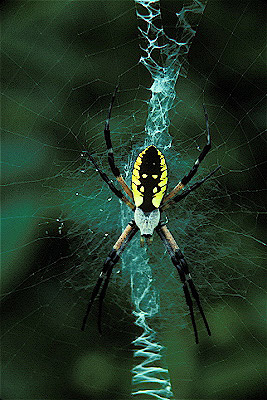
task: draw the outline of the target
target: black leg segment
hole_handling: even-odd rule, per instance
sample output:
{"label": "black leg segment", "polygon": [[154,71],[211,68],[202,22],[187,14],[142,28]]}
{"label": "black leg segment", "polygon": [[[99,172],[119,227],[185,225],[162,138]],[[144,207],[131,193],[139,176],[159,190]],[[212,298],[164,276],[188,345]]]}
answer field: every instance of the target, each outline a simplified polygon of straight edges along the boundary
{"label": "black leg segment", "polygon": [[[100,293],[100,315],[101,313],[101,309],[103,301],[109,281],[112,270],[114,266],[119,260],[119,256],[116,250],[114,248],[109,254],[104,264],[102,271],[99,276],[98,280],[93,290],[83,321],[81,330],[85,330],[87,320],[93,303],[98,294],[103,282],[103,286],[102,289]],[[100,323],[99,321],[98,326],[99,326],[99,330],[101,333]]]}
{"label": "black leg segment", "polygon": [[102,171],[95,160],[89,153],[85,151],[83,154],[84,155],[88,156],[88,157],[91,162],[95,167],[97,172],[99,173],[101,177],[107,184],[112,192],[120,199],[124,202],[125,202],[133,211],[135,207],[130,200],[127,199],[122,192],[115,187],[113,183],[106,174],[106,173]]}
{"label": "black leg segment", "polygon": [[193,177],[196,173],[198,169],[200,164],[211,149],[211,139],[207,113],[204,103],[203,105],[206,122],[207,136],[207,142],[199,156],[195,162],[192,168],[187,175],[185,175],[171,191],[168,195],[164,197],[163,202],[161,209],[164,209],[166,204],[175,196],[176,196],[179,191],[183,189],[185,185],[189,183],[189,182]]}
{"label": "black leg segment", "polygon": [[190,275],[187,262],[186,261],[183,254],[174,239],[172,235],[165,225],[160,223],[156,230],[158,234],[163,242],[171,258],[173,264],[177,270],[182,283],[186,302],[189,309],[192,324],[196,343],[199,343],[197,329],[194,315],[193,304],[191,296],[195,299],[201,315],[209,336],[212,335],[206,318],[202,307],[200,301],[198,293]]}
{"label": "black leg segment", "polygon": [[131,221],[127,226],[113,247],[113,248],[106,259],[103,267],[96,284],[94,288],[89,302],[87,308],[83,321],[81,329],[84,331],[86,326],[87,320],[92,306],[94,301],[100,291],[99,298],[99,303],[98,326],[99,331],[101,334],[101,321],[103,301],[106,293],[112,271],[115,264],[120,260],[120,256],[124,249],[134,236],[138,230],[138,229],[134,221]]}
{"label": "black leg segment", "polygon": [[112,173],[123,188],[126,194],[132,199],[133,199],[133,195],[131,189],[130,189],[121,175],[119,169],[115,164],[114,154],[112,144],[110,132],[110,128],[109,124],[110,124],[111,113],[115,98],[118,89],[117,85],[113,94],[109,108],[107,119],[105,124],[104,133],[105,140],[107,149],[108,160]]}
{"label": "black leg segment", "polygon": [[184,186],[191,180],[196,173],[200,164],[203,160],[211,148],[211,139],[209,125],[208,120],[208,116],[206,108],[204,104],[203,105],[206,123],[207,135],[207,142],[199,156],[195,162],[192,168],[189,173],[182,178],[181,183]]}
{"label": "black leg segment", "polygon": [[183,199],[193,191],[199,187],[216,173],[221,167],[222,166],[218,166],[218,167],[201,180],[196,182],[187,189],[176,195],[171,201],[172,202],[178,202]]}
{"label": "black leg segment", "polygon": [[107,119],[105,124],[104,133],[108,154],[108,161],[113,174],[116,178],[120,176],[120,172],[118,168],[115,164],[114,156],[113,151],[110,133],[110,129],[109,125],[111,116],[111,113],[115,98],[118,89],[117,85],[113,94],[109,108]]}

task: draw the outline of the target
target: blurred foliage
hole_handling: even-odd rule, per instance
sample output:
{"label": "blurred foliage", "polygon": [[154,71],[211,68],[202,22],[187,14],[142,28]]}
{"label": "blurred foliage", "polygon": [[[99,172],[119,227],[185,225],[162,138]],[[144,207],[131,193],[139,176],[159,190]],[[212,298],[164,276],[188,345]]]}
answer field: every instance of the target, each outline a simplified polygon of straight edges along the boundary
{"label": "blurred foliage", "polygon": [[[119,148],[118,161],[122,166],[134,146],[143,140],[150,81],[148,74],[138,62],[140,54],[134,3],[130,1],[6,1],[1,3],[2,25],[2,191],[2,333],[2,399],[100,399],[127,400],[130,396],[133,341],[137,332],[126,296],[123,304],[121,292],[109,293],[105,308],[105,334],[101,338],[97,332],[94,312],[86,333],[79,331],[89,292],[82,267],[96,266],[89,283],[93,283],[106,255],[122,228],[117,220],[120,207],[99,180],[97,174],[86,165],[85,173],[76,174],[85,167],[79,153],[86,149],[93,151],[107,168],[102,132],[111,93],[119,80],[119,92],[114,109],[114,148]],[[204,128],[202,106],[203,96],[209,112],[214,149],[209,159],[208,168],[219,162],[224,168],[218,184],[222,194],[213,228],[219,227],[217,239],[223,243],[225,251],[232,248],[230,241],[234,237],[238,248],[230,266],[226,257],[210,268],[226,269],[225,281],[214,290],[220,293],[209,306],[209,320],[212,327],[212,338],[205,338],[202,330],[200,347],[195,346],[190,326],[177,332],[174,326],[162,333],[175,399],[260,399],[265,397],[263,372],[265,335],[264,314],[264,255],[262,242],[266,225],[263,219],[266,147],[262,134],[265,128],[263,51],[265,18],[262,1],[210,0],[190,51],[188,79],[179,79],[177,86],[178,98],[182,100],[171,113],[170,133],[173,138],[173,149],[169,162],[173,169],[172,180],[177,178],[175,152],[195,158],[195,145],[202,145],[198,135]],[[183,2],[163,0],[162,4],[164,21],[172,33],[173,13]],[[104,204],[99,212],[100,198]],[[80,253],[89,255],[81,260]]]}

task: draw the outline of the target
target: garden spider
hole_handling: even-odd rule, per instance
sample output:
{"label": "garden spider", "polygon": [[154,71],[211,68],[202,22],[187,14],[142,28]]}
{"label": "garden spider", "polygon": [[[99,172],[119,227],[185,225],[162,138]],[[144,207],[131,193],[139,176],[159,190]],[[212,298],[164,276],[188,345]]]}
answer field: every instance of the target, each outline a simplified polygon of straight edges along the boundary
{"label": "garden spider", "polygon": [[82,153],[88,156],[103,180],[104,180],[115,195],[134,211],[134,219],[130,221],[106,259],[102,270],[93,291],[83,320],[82,330],[84,330],[92,305],[100,290],[99,301],[98,328],[101,334],[101,320],[102,306],[113,267],[119,261],[121,254],[139,229],[141,234],[141,247],[146,239],[150,243],[154,229],[163,242],[180,277],[183,287],[185,298],[190,314],[196,342],[198,344],[198,337],[191,296],[195,299],[207,331],[208,335],[212,335],[209,326],[200,302],[199,296],[191,276],[184,256],[165,223],[160,220],[161,212],[171,205],[180,201],[210,178],[220,167],[218,167],[203,179],[195,183],[186,190],[178,193],[193,177],[196,173],[200,164],[211,148],[211,143],[207,112],[204,105],[207,134],[207,142],[188,174],[184,176],[170,193],[166,195],[167,181],[167,167],[163,154],[153,145],[147,147],[139,154],[135,162],[132,174],[132,190],[128,187],[115,163],[110,134],[109,121],[110,123],[111,112],[117,90],[116,88],[109,107],[108,116],[105,124],[104,133],[108,155],[108,161],[112,172],[130,199],[123,194],[100,168],[92,156],[86,152]]}

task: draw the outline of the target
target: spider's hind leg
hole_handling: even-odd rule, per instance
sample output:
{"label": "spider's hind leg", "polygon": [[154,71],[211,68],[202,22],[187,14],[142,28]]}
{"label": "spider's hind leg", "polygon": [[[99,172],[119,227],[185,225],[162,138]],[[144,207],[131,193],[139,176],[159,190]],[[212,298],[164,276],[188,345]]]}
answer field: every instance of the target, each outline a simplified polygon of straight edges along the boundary
{"label": "spider's hind leg", "polygon": [[99,303],[98,326],[99,331],[101,334],[101,322],[102,308],[103,302],[106,292],[112,271],[115,264],[119,261],[121,253],[122,253],[127,245],[134,236],[138,230],[138,229],[134,221],[131,221],[127,226],[113,247],[113,248],[106,259],[103,267],[96,284],[94,288],[89,302],[87,308],[83,321],[81,329],[84,331],[86,326],[87,321],[92,305],[98,294],[100,291],[99,299]]}
{"label": "spider's hind leg", "polygon": [[[198,344],[198,334],[194,315],[192,299],[191,298],[191,294],[196,302],[198,307],[209,336],[212,335],[206,318],[202,307],[200,301],[198,293],[190,275],[187,263],[182,252],[175,241],[172,235],[165,225],[160,223],[156,229],[156,230],[163,242],[171,258],[172,262],[176,268],[183,285],[183,289],[187,305],[188,305],[196,342]],[[189,287],[191,292],[189,292]]]}
{"label": "spider's hind leg", "polygon": [[171,259],[178,272],[180,278],[183,285],[183,290],[185,297],[186,303],[189,309],[190,315],[191,320],[194,332],[196,345],[197,344],[199,343],[197,329],[194,315],[193,304],[191,296],[187,284],[189,276],[191,278],[189,273],[187,264],[180,249],[178,248],[171,257]]}
{"label": "spider's hind leg", "polygon": [[[176,266],[178,270],[181,279],[185,286],[188,283],[191,293],[196,302],[204,323],[208,334],[210,337],[211,333],[211,332],[206,318],[202,307],[200,301],[199,295],[193,281],[188,269],[188,266],[183,254],[180,249],[179,249],[175,251],[175,253],[176,259],[179,267]],[[178,268],[182,268],[180,272]],[[184,278],[180,275],[184,274]]]}
{"label": "spider's hind leg", "polygon": [[208,335],[211,336],[211,332],[206,318],[202,307],[200,301],[199,295],[191,277],[189,273],[188,283],[193,297],[195,299],[199,309],[199,311],[201,315],[207,331]]}
{"label": "spider's hind leg", "polygon": [[[119,256],[114,248],[113,248],[106,259],[102,270],[100,274],[96,284],[94,288],[89,302],[87,308],[85,315],[83,319],[82,328],[83,332],[85,329],[88,317],[89,314],[94,301],[100,291],[99,304],[99,313],[98,324],[100,334],[101,330],[100,318],[102,309],[102,305],[103,301],[109,281],[112,270],[114,266],[119,260]],[[100,289],[103,282],[103,286],[101,292]]]}

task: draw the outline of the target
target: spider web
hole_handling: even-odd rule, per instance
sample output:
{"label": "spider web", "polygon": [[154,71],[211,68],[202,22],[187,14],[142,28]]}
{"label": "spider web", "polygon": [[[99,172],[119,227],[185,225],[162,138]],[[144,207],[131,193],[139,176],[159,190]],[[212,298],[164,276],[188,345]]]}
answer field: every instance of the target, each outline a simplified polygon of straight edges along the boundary
{"label": "spider web", "polygon": [[[164,348],[165,364],[168,368],[175,399],[225,399],[264,398],[264,379],[262,365],[265,358],[265,249],[264,240],[265,192],[264,165],[265,159],[264,122],[264,19],[262,2],[219,1],[209,1],[201,19],[188,57],[187,78],[180,76],[176,86],[176,97],[169,115],[169,141],[164,150],[168,166],[170,189],[189,170],[206,141],[205,122],[202,107],[204,101],[208,110],[213,149],[203,162],[195,181],[220,164],[222,168],[217,177],[165,214],[170,229],[186,257],[212,331],[212,336],[208,338],[196,311],[201,344],[196,346],[177,274],[157,237],[149,249],[139,249],[138,236],[125,252],[125,258],[113,272],[103,311],[103,337],[97,333],[97,301],[91,313],[86,333],[79,331],[89,297],[107,255],[131,215],[103,183],[94,169],[80,154],[84,150],[90,151],[110,177],[103,136],[103,129],[111,96],[117,83],[119,88],[112,114],[111,131],[116,160],[124,176],[129,180],[133,161],[147,141],[146,126],[151,83],[150,73],[140,64],[140,39],[137,32],[136,8],[132,2],[51,1],[7,2],[3,4],[2,83],[3,108],[2,113],[2,318],[1,326],[3,399],[129,399],[131,391],[131,371],[135,363],[132,343],[141,333],[132,313],[129,262],[138,254],[151,269],[160,311],[150,322]],[[177,35],[175,13],[182,9],[183,2],[161,1],[162,20],[166,33],[173,39]]]}

